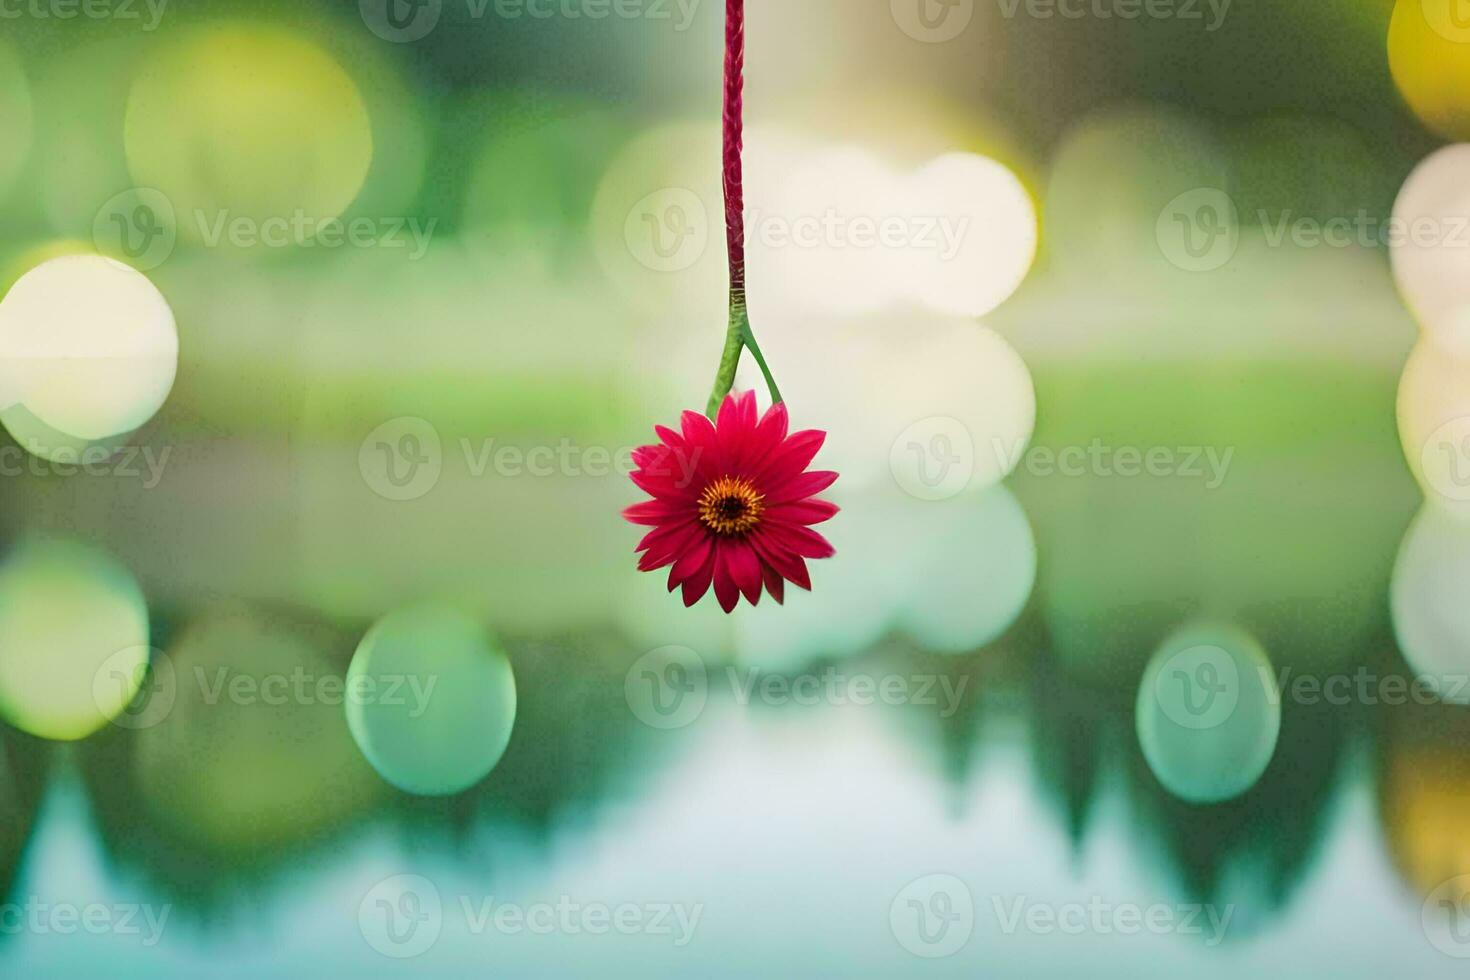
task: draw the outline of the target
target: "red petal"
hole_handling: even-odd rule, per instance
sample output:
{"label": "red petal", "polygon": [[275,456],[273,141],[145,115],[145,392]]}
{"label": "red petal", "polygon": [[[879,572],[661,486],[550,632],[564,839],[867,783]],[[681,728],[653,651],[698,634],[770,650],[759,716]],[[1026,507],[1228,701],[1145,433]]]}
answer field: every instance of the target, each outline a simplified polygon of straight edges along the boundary
{"label": "red petal", "polygon": [[694,516],[695,512],[689,504],[682,504],[663,499],[653,499],[630,506],[621,513],[628,522],[638,525],[651,526],[678,522]]}
{"label": "red petal", "polygon": [[747,600],[753,606],[757,605],[762,591],[762,565],[752,547],[746,541],[734,540],[725,545],[729,566],[733,580]]}
{"label": "red petal", "polygon": [[784,580],[779,573],[770,565],[762,561],[760,566],[765,587],[767,591],[778,604],[784,604]]}
{"label": "red petal", "polygon": [[639,549],[647,548],[638,565],[640,571],[651,571],[671,564],[690,550],[701,536],[696,526],[691,524],[676,527],[667,531],[661,529],[651,533]]}
{"label": "red petal", "polygon": [[723,610],[728,614],[733,611],[739,600],[739,591],[735,583],[730,566],[729,550],[725,542],[717,540],[714,555],[713,581],[716,597]]}
{"label": "red petal", "polygon": [[713,539],[708,535],[701,535],[699,539],[681,556],[676,561],[671,569],[669,586],[670,592],[680,583],[695,576],[703,567],[713,548]]}
{"label": "red petal", "polygon": [[811,588],[810,579],[804,561],[799,557],[786,550],[773,540],[763,527],[752,534],[747,538],[763,561],[773,567],[781,576],[809,592]]}
{"label": "red petal", "polygon": [[830,558],[835,554],[835,550],[823,536],[805,527],[767,524],[762,529],[766,534],[768,539],[778,547],[800,557],[810,559],[821,559]]}
{"label": "red petal", "polygon": [[780,486],[803,472],[811,462],[826,440],[826,433],[819,430],[804,430],[788,437],[770,456],[764,465],[757,472],[758,477],[766,486],[774,487]]}
{"label": "red petal", "polygon": [[831,486],[838,478],[839,474],[831,471],[811,471],[797,476],[778,486],[769,486],[766,495],[766,502],[768,507],[809,498]]}
{"label": "red petal", "polygon": [[795,525],[813,525],[828,521],[838,513],[839,509],[836,505],[826,501],[811,498],[775,505],[766,510],[764,517],[771,522]]}
{"label": "red petal", "polygon": [[682,584],[682,596],[686,607],[691,607],[701,599],[709,589],[712,580],[715,564],[715,549],[711,547],[699,568],[694,574],[684,580]]}

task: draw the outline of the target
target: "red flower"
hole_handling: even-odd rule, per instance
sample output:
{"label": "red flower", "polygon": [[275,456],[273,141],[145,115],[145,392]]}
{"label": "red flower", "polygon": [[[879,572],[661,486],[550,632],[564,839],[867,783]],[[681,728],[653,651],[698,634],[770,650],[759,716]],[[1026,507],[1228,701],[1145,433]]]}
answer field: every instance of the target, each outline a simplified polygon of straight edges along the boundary
{"label": "red flower", "polygon": [[683,412],[680,433],[659,425],[656,431],[662,443],[635,450],[633,482],[654,498],[624,510],[626,520],[653,528],[639,544],[639,569],[647,572],[670,565],[669,591],[682,587],[685,606],[693,606],[712,586],[723,610],[732,613],[742,594],[754,606],[765,588],[779,604],[783,600],[785,580],[811,591],[805,559],[824,559],[836,553],[826,539],[809,527],[830,519],[839,511],[834,504],[813,498],[836,480],[838,473],[806,470],[827,435],[812,429],[789,435],[786,405],[777,403],[758,420],[754,391],[726,397],[714,423],[694,411]]}

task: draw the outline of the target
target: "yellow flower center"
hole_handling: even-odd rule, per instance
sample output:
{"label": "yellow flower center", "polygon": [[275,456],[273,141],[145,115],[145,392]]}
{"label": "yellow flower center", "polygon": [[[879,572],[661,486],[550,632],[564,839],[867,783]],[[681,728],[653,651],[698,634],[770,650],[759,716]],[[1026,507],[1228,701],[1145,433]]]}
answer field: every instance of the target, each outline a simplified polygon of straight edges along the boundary
{"label": "yellow flower center", "polygon": [[726,476],[716,480],[705,489],[699,500],[699,512],[701,521],[717,535],[738,535],[746,533],[759,524],[764,508],[764,499],[747,480]]}

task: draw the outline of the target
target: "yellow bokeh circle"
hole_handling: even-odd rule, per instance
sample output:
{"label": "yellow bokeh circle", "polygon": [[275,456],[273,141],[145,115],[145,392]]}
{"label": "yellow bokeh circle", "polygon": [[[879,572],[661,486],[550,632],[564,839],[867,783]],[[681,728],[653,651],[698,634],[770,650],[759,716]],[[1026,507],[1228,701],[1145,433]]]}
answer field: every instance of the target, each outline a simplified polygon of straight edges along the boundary
{"label": "yellow bokeh circle", "polygon": [[[178,216],[180,237],[197,244],[252,247],[255,239],[270,234],[266,221],[297,223],[307,229],[341,214],[361,191],[373,157],[373,142],[369,116],[357,85],[334,59],[313,44],[279,28],[227,24],[189,33],[140,71],[129,94],[124,131],[129,170],[136,184],[157,189],[170,199]],[[287,237],[301,237],[294,224],[287,228]],[[248,237],[235,233],[241,222],[247,226]]]}

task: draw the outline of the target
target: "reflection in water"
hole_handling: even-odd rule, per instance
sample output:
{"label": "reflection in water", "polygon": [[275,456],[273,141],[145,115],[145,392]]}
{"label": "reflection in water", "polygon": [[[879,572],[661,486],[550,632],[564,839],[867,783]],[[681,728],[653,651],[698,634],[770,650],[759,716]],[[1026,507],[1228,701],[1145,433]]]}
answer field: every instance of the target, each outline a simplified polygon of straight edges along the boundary
{"label": "reflection in water", "polygon": [[48,739],[71,740],[89,736],[124,709],[137,692],[149,654],[148,612],[142,594],[130,573],[106,553],[79,542],[33,538],[17,546],[0,567],[0,715],[17,728]]}
{"label": "reflection in water", "polygon": [[407,792],[423,795],[453,795],[479,782],[497,765],[510,739],[516,712],[516,685],[508,658],[489,644],[482,628],[472,618],[451,608],[420,606],[399,610],[379,620],[361,641],[347,675],[346,717],[354,740],[373,767],[390,783]]}
{"label": "reflection in water", "polygon": [[1250,789],[1263,774],[1275,751],[1281,724],[1281,696],[1269,658],[1253,638],[1234,627],[1203,623],[1180,630],[1166,640],[1149,663],[1139,688],[1135,719],[1139,741],[1150,768],[1165,787],[1185,801],[1199,803],[1216,803],[1236,797]]}
{"label": "reflection in water", "polygon": [[1431,503],[1423,509],[1405,536],[1394,572],[1391,593],[1393,623],[1400,650],[1420,681],[1448,702],[1470,704],[1470,606],[1465,599],[1470,593],[1470,525]]}
{"label": "reflection in water", "polygon": [[46,743],[0,728],[0,898],[8,894],[31,830],[53,751]]}
{"label": "reflection in water", "polygon": [[1439,951],[1460,959],[1470,954],[1470,835],[1470,719],[1460,705],[1409,704],[1385,717],[1381,755],[1382,772],[1380,799],[1383,824],[1394,860],[1412,891],[1423,903],[1422,922],[1426,937]]}

